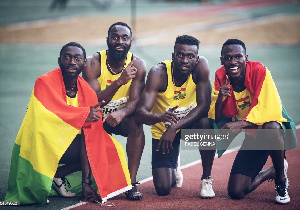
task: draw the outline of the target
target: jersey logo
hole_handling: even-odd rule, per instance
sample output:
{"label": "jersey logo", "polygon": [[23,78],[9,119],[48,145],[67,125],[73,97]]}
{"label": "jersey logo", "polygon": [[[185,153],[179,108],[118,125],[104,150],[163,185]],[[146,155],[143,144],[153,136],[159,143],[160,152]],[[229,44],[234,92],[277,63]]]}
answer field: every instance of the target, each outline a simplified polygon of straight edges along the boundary
{"label": "jersey logo", "polygon": [[249,96],[244,97],[246,98],[242,98],[236,101],[237,105],[239,108],[239,109],[243,110],[248,107],[250,107],[250,103],[251,105],[250,101]]}
{"label": "jersey logo", "polygon": [[174,95],[173,98],[175,100],[181,100],[185,98],[186,96],[186,91],[185,93],[186,89],[187,88],[181,88],[180,90],[176,91],[174,91]]}
{"label": "jersey logo", "polygon": [[113,80],[107,80],[106,88],[116,81],[117,80],[111,81]]}

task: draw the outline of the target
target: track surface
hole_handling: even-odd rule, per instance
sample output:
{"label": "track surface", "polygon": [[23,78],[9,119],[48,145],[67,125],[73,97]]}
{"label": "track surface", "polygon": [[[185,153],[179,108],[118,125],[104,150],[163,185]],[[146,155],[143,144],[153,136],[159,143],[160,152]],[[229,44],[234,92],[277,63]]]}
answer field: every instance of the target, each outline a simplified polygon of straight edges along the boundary
{"label": "track surface", "polygon": [[[232,164],[237,152],[238,151],[232,152],[221,157],[215,159],[212,172],[213,182],[213,187],[216,194],[216,197],[212,199],[202,199],[199,197],[200,189],[200,182],[202,171],[201,162],[193,166],[183,169],[184,180],[182,188],[173,188],[169,196],[158,196],[156,195],[152,180],[144,183],[139,186],[140,191],[143,193],[144,197],[142,201],[130,201],[126,200],[124,194],[110,200],[115,206],[114,209],[274,209],[299,209],[300,203],[300,186],[298,186],[300,174],[300,148],[298,144],[298,148],[287,152],[286,155],[289,163],[288,176],[290,183],[288,190],[291,200],[290,204],[284,205],[275,204],[275,193],[274,182],[265,182],[259,186],[256,190],[249,194],[243,200],[231,200],[227,194],[227,183]],[[89,203],[73,208],[77,210],[82,209],[86,209],[113,208],[111,207],[105,207]],[[270,158],[269,158],[264,168],[270,167],[272,164]],[[297,136],[299,140],[300,135],[300,129],[297,129]]]}

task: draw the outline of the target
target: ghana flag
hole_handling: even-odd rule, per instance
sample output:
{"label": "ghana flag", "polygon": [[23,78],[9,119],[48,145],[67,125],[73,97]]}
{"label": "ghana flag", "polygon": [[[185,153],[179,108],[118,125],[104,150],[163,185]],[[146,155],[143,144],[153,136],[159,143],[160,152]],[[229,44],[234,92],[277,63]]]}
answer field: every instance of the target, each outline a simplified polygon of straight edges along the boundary
{"label": "ghana flag", "polygon": [[22,205],[36,204],[37,205],[44,205],[51,189],[52,181],[57,169],[58,165],[60,159],[75,137],[82,128],[84,132],[88,157],[94,179],[97,185],[100,195],[104,201],[109,198],[131,188],[131,183],[125,155],[122,145],[105,132],[101,121],[90,123],[85,121],[90,111],[90,107],[98,103],[97,97],[95,93],[88,84],[79,76],[77,82],[79,107],[73,107],[68,105],[66,101],[66,93],[61,70],[58,68],[41,76],[37,79],[33,90],[31,96],[26,114],[16,138],[12,153],[10,173],[8,183],[8,190],[5,199],[7,201],[18,201]]}
{"label": "ghana flag", "polygon": [[[297,144],[297,140],[295,130],[296,130],[295,125],[291,118],[288,115],[283,105],[274,82],[271,75],[270,71],[261,63],[248,60],[245,73],[245,80],[244,85],[250,92],[253,98],[248,111],[244,116],[242,120],[247,121],[253,123],[257,125],[262,125],[267,122],[274,121],[280,122],[283,124],[283,128],[290,130],[285,132],[290,135],[286,138],[285,145],[285,149],[291,149],[295,148]],[[220,88],[223,84],[225,80],[226,75],[226,71],[223,65],[222,67],[217,70],[215,74],[215,79],[213,85],[213,91],[212,100],[210,108],[208,115],[210,119],[215,119],[215,105],[219,92]],[[237,107],[235,98],[231,86],[231,97],[227,97],[225,101],[223,101],[222,106],[222,115],[226,118],[230,118],[228,119],[223,119],[223,122],[232,120],[231,118],[235,116],[237,112]],[[219,124],[222,125],[222,122]]]}

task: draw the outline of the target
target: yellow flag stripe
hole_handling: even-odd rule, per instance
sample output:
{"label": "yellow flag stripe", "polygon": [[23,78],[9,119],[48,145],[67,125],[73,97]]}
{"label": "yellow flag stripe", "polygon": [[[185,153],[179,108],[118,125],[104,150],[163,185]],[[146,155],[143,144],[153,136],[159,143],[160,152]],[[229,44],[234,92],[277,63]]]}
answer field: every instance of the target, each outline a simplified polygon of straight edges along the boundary
{"label": "yellow flag stripe", "polygon": [[122,167],[126,180],[127,184],[130,185],[131,185],[131,181],[129,172],[126,158],[126,155],[122,145],[117,140],[111,136],[110,136],[113,141],[114,144],[117,150],[118,155],[121,163]]}
{"label": "yellow flag stripe", "polygon": [[16,144],[21,146],[20,152],[20,156],[29,161],[32,165],[34,170],[42,174],[52,178],[55,173],[60,159],[77,134],[79,130],[78,130],[64,121],[56,115],[45,108],[37,98],[32,93],[27,112],[20,129],[16,139]]}
{"label": "yellow flag stripe", "polygon": [[282,105],[281,100],[276,88],[275,84],[269,71],[270,70],[267,70],[265,79],[261,88],[260,93],[258,97],[258,104],[252,108],[247,117],[246,120],[255,124],[260,125],[265,124],[263,123],[273,121],[282,122],[287,122],[287,120],[286,119],[282,117]]}

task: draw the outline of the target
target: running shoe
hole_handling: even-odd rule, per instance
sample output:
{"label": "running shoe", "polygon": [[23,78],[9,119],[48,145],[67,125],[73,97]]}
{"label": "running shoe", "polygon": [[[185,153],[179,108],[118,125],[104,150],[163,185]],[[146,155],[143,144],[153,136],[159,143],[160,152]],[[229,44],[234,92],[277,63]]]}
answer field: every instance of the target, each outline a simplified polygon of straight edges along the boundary
{"label": "running shoe", "polygon": [[287,191],[286,180],[281,182],[280,182],[277,184],[275,183],[276,196],[275,199],[277,203],[282,204],[286,204],[290,202],[290,198]]}
{"label": "running shoe", "polygon": [[180,187],[182,186],[183,182],[183,174],[181,170],[180,169],[176,171],[176,183],[175,187],[181,188]]}
{"label": "running shoe", "polygon": [[66,182],[70,188],[71,187],[69,181],[64,177],[62,178],[54,178],[52,184],[52,186],[59,195],[63,197],[74,197],[77,195],[74,193],[69,192],[66,188]]}
{"label": "running shoe", "polygon": [[137,186],[135,185],[140,183],[133,183],[132,185],[132,189],[126,192],[125,193],[126,198],[130,200],[142,200],[143,195],[141,194],[143,193],[139,192]]}
{"label": "running shoe", "polygon": [[212,187],[212,180],[214,180],[210,177],[209,177],[206,179],[201,180],[201,187],[200,196],[203,198],[211,198],[215,197],[215,194]]}

